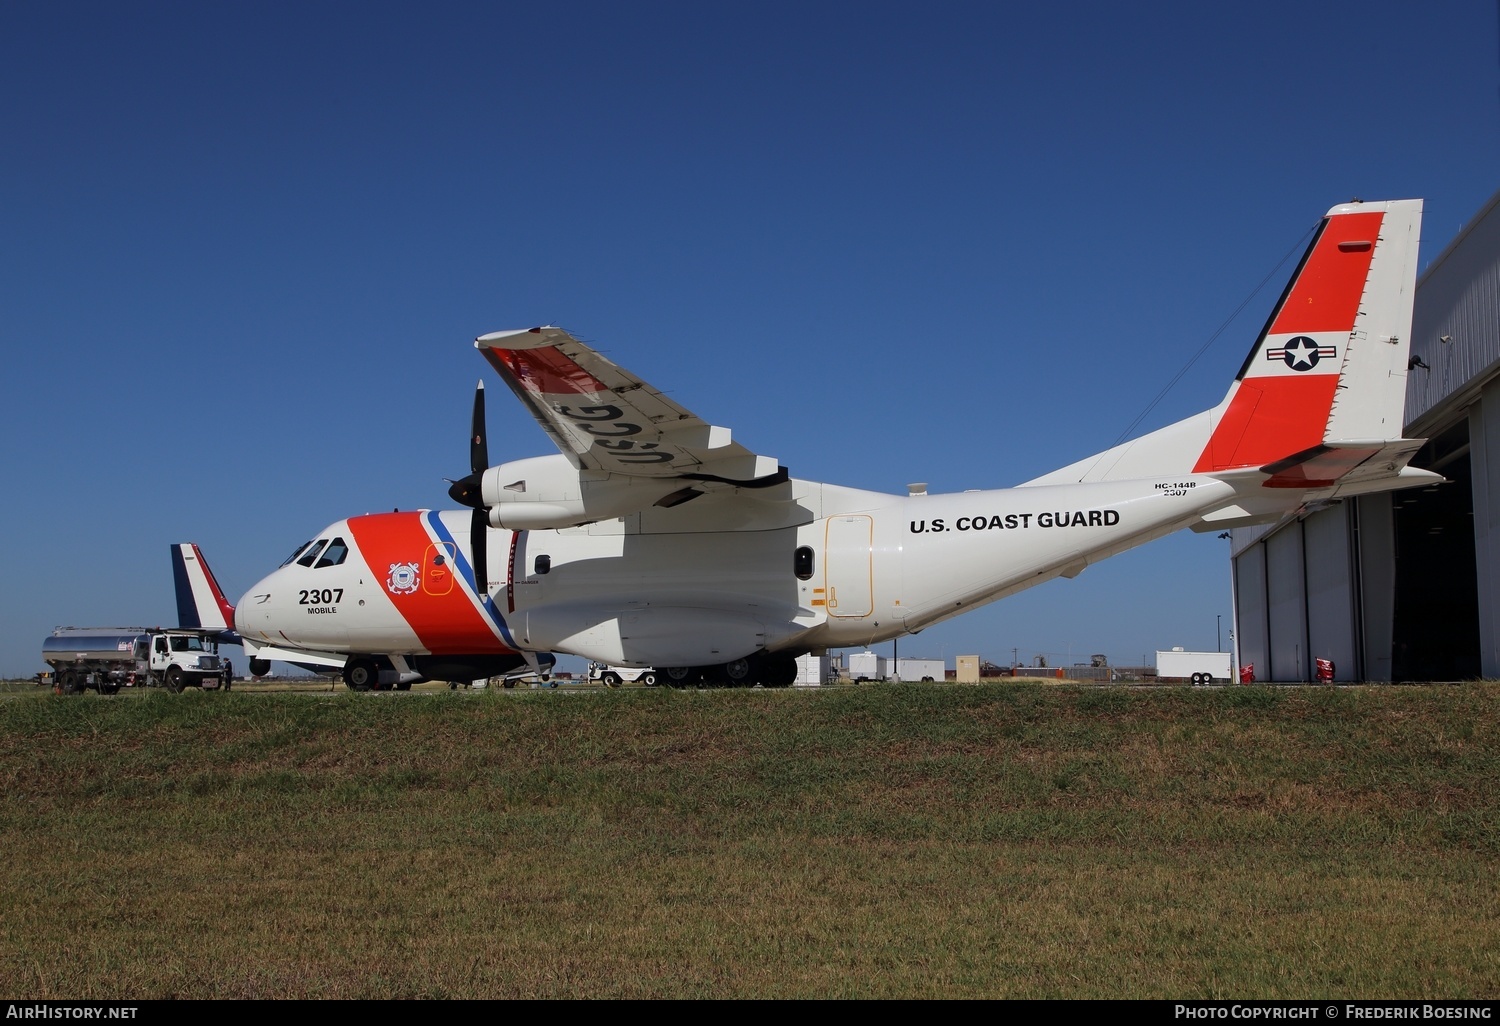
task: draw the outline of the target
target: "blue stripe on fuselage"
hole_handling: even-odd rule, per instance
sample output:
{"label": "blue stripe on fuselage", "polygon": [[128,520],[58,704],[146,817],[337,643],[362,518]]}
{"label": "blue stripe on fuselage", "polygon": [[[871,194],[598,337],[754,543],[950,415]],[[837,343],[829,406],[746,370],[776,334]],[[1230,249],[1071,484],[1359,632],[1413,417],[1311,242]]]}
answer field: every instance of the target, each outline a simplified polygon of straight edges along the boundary
{"label": "blue stripe on fuselage", "polygon": [[455,553],[459,577],[471,597],[478,596],[484,614],[500,634],[505,643],[517,652],[521,650],[513,638],[507,624],[492,598],[477,585],[474,571],[465,551],[458,545],[442,520],[439,511],[428,511],[422,515],[430,530]]}

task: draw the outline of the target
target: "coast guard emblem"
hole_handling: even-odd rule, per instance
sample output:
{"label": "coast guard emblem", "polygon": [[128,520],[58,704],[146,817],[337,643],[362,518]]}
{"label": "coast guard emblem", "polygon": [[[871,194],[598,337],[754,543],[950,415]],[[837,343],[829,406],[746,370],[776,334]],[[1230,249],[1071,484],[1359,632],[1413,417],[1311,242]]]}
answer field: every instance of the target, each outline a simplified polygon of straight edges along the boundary
{"label": "coast guard emblem", "polygon": [[395,594],[411,594],[417,590],[419,582],[418,564],[414,562],[408,563],[392,563],[389,567],[389,572],[386,583],[388,590]]}

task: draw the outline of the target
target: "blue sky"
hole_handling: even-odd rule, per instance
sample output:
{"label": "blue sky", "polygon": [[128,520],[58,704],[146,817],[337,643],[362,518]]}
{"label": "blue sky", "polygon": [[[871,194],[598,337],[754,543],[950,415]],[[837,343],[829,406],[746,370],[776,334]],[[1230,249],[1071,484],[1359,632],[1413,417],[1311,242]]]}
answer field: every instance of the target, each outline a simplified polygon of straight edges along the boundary
{"label": "blue sky", "polygon": [[[327,522],[363,511],[447,506],[445,479],[467,472],[467,420],[475,380],[488,378],[493,460],[553,452],[541,430],[497,385],[470,343],[479,333],[551,322],[568,328],[799,477],[896,492],[915,480],[942,491],[1013,485],[1111,445],[1328,207],[1351,198],[1425,197],[1424,266],[1500,186],[1500,43],[1496,3],[1055,4],[1042,11],[985,3],[41,3],[0,4],[0,333],[7,359],[0,530],[10,585],[0,595],[0,675],[31,676],[54,625],[175,623],[168,545],[196,540],[233,599]],[[1097,651],[1128,664],[1158,648],[1227,646],[1230,607],[1226,542],[1183,533],[960,618],[901,644],[903,655],[1080,660]],[[1281,272],[1139,426],[1144,432],[1220,399],[1286,276]]]}

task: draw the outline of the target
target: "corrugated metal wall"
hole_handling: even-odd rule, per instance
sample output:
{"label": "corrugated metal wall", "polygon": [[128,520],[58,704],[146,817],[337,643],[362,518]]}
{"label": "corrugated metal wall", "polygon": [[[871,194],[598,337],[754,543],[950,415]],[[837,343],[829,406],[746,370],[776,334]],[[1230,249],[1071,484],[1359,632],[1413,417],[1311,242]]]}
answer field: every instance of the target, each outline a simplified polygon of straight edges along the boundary
{"label": "corrugated metal wall", "polygon": [[1478,592],[1481,671],[1486,678],[1500,678],[1500,381],[1492,381],[1482,390],[1480,402],[1469,408],[1470,455],[1474,508],[1473,519]]}
{"label": "corrugated metal wall", "polygon": [[1256,543],[1233,560],[1237,628],[1235,649],[1240,666],[1250,665],[1258,680],[1270,679],[1270,647],[1267,618],[1267,594],[1264,547]]}
{"label": "corrugated metal wall", "polygon": [[1268,592],[1268,621],[1271,644],[1269,663],[1270,679],[1278,681],[1303,681],[1309,679],[1306,601],[1303,556],[1303,535],[1301,522],[1293,522],[1283,529],[1267,537],[1263,544],[1265,549]]}
{"label": "corrugated metal wall", "polygon": [[1348,501],[1288,523],[1242,546],[1234,560],[1242,661],[1254,664],[1258,680],[1296,681],[1312,679],[1315,658],[1334,660],[1337,681],[1390,680],[1394,584],[1393,527],[1390,495],[1376,495]]}
{"label": "corrugated metal wall", "polygon": [[1357,538],[1358,560],[1358,589],[1354,592],[1357,629],[1362,638],[1362,664],[1354,669],[1354,679],[1389,682],[1392,678],[1392,658],[1395,596],[1394,521],[1391,495],[1387,493],[1360,497],[1351,506],[1351,527]]}
{"label": "corrugated metal wall", "polygon": [[1436,432],[1424,421],[1436,417],[1439,422],[1453,419],[1456,409],[1445,412],[1440,408],[1451,398],[1459,398],[1458,408],[1475,399],[1479,387],[1500,365],[1500,195],[1499,191],[1421,275],[1415,303],[1411,353],[1427,367],[1415,366],[1408,371],[1406,422],[1424,437]]}
{"label": "corrugated metal wall", "polygon": [[1354,575],[1349,526],[1350,506],[1341,504],[1307,518],[1303,523],[1308,644],[1310,657],[1331,659],[1335,665],[1335,680],[1354,680],[1359,676],[1356,640]]}

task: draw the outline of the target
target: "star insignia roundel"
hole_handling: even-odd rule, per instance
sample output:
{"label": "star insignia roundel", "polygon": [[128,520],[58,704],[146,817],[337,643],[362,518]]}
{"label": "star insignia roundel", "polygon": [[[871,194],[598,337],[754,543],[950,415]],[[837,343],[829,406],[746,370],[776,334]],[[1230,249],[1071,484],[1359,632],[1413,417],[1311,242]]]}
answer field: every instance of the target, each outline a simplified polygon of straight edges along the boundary
{"label": "star insignia roundel", "polygon": [[1306,336],[1297,336],[1287,341],[1283,347],[1273,347],[1266,349],[1267,359],[1284,361],[1285,365],[1295,371],[1306,371],[1315,368],[1321,359],[1334,357],[1337,353],[1335,347],[1325,345],[1321,346],[1314,340]]}

